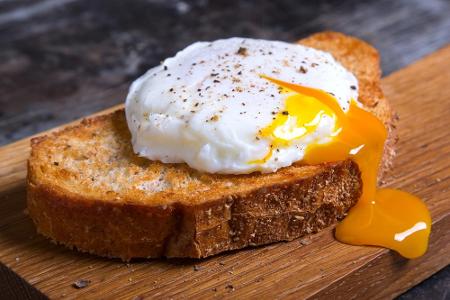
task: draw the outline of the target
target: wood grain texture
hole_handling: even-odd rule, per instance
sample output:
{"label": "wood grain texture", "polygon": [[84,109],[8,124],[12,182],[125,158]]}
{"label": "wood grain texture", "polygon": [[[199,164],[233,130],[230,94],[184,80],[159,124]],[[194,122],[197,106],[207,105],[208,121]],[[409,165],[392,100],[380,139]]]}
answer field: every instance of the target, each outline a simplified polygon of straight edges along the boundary
{"label": "wood grain texture", "polygon": [[[396,187],[418,195],[429,205],[433,221],[430,249],[424,257],[409,261],[388,250],[372,247],[359,247],[342,244],[334,240],[331,227],[307,240],[279,243],[263,247],[228,253],[203,260],[142,260],[128,264],[78,253],[50,243],[36,234],[31,222],[23,211],[25,207],[25,192],[24,188],[25,162],[28,152],[28,139],[0,148],[0,261],[37,289],[52,298],[93,298],[97,299],[116,298],[131,299],[136,296],[174,298],[198,297],[205,298],[348,298],[368,297],[377,298],[389,298],[399,294],[450,263],[450,150],[450,139],[448,134],[450,103],[450,45],[434,54],[382,80],[385,93],[400,116],[399,127],[400,143],[394,170],[384,185]],[[90,280],[90,284],[82,289],[76,289],[71,285],[78,279]]]}

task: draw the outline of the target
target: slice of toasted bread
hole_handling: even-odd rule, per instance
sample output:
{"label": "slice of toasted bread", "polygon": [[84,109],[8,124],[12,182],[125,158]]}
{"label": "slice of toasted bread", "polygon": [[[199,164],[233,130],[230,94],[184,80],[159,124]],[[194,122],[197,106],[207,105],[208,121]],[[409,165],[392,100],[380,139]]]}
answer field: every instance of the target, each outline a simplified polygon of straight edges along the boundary
{"label": "slice of toasted bread", "polygon": [[[85,120],[79,124],[55,133],[32,140],[32,150],[28,166],[28,211],[40,233],[59,243],[101,256],[116,257],[128,260],[134,257],[204,257],[224,251],[285,240],[291,240],[307,234],[314,233],[344,217],[349,208],[354,205],[360,196],[362,183],[357,165],[350,160],[313,166],[297,164],[270,174],[220,175],[200,173],[183,164],[165,164],[138,157],[133,153],[123,109],[114,113]],[[360,40],[337,33],[327,32],[314,35],[299,42],[329,52],[359,78],[360,100],[391,128],[392,114],[380,88],[379,58],[376,50]],[[388,142],[383,161],[387,167],[393,155],[392,143]]]}

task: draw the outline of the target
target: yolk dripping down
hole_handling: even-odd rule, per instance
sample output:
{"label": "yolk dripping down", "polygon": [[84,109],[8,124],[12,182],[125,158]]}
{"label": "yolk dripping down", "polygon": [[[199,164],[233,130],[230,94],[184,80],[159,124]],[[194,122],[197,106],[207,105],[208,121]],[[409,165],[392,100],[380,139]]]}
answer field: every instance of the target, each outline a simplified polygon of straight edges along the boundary
{"label": "yolk dripping down", "polygon": [[[287,97],[285,111],[279,113],[271,124],[261,131],[261,136],[269,137],[273,140],[271,149],[282,146],[299,137],[314,130],[323,113],[336,118],[336,134],[328,144],[313,144],[307,148],[303,160],[306,164],[317,164],[351,158],[358,164],[361,174],[363,184],[361,197],[356,205],[352,208],[347,216],[336,228],[335,236],[341,242],[357,245],[375,245],[393,249],[406,258],[413,258],[421,256],[426,252],[431,224],[431,219],[426,206],[420,199],[408,193],[392,189],[377,189],[377,175],[387,134],[386,130],[382,122],[372,114],[358,107],[353,101],[347,113],[343,111],[334,97],[323,91],[289,83],[265,76],[261,76],[266,79],[289,91],[297,93]],[[261,160],[266,161],[272,154],[272,150]]]}

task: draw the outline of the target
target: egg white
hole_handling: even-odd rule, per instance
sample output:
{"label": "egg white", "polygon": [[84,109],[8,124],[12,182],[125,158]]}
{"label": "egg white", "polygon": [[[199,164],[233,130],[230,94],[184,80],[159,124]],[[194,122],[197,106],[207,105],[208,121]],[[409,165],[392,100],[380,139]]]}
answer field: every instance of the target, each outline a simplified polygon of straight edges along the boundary
{"label": "egg white", "polygon": [[241,174],[257,171],[264,172],[273,172],[282,167],[288,166],[303,158],[305,148],[312,143],[323,143],[329,141],[335,127],[335,120],[327,115],[322,117],[316,130],[295,140],[289,146],[277,148],[266,162],[250,163],[267,155],[271,142],[269,138],[258,138],[258,132],[272,122],[274,114],[283,109],[285,100],[288,95],[280,92],[277,86],[259,75],[265,75],[281,80],[309,87],[317,88],[333,94],[344,111],[348,111],[350,100],[358,98],[358,80],[328,53],[304,46],[282,42],[241,38],[232,38],[210,42],[197,42],[177,53],[175,57],[166,59],[162,64],[149,70],[131,85],[126,101],[126,117],[132,137],[133,149],[138,155],[167,163],[186,163],[194,169],[210,173]]}

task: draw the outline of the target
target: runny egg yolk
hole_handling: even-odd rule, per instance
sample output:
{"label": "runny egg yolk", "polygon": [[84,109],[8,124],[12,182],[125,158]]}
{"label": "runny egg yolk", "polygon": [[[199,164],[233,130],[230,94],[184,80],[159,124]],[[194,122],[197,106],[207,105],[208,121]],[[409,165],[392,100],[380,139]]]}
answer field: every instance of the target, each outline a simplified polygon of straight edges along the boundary
{"label": "runny egg yolk", "polygon": [[328,106],[323,103],[316,100],[316,98],[302,94],[296,93],[292,94],[292,92],[284,88],[281,93],[290,94],[285,101],[285,110],[277,114],[274,111],[273,123],[259,131],[259,136],[271,139],[270,151],[261,159],[252,161],[249,163],[265,163],[272,155],[274,149],[290,145],[292,141],[315,131],[324,115],[334,118],[334,113]]}
{"label": "runny egg yolk", "polygon": [[[334,117],[336,121],[335,133],[330,142],[322,144],[313,144],[307,147],[303,161],[307,164],[317,164],[328,162],[344,160],[350,158],[356,162],[361,172],[362,184],[362,194],[356,205],[351,209],[346,217],[336,228],[335,235],[338,240],[345,243],[357,245],[374,245],[393,249],[406,258],[415,258],[424,254],[427,250],[431,224],[431,219],[427,207],[420,199],[408,193],[393,189],[377,189],[377,176],[387,132],[382,122],[372,114],[358,107],[355,102],[351,103],[347,114],[343,111],[334,97],[323,91],[289,83],[265,76],[261,76],[291,93],[287,96],[285,110],[277,114],[273,122],[266,128],[261,131],[261,136],[271,138],[272,144],[271,149],[282,146],[314,130],[323,114]],[[266,161],[272,154],[272,149],[263,160]]]}

